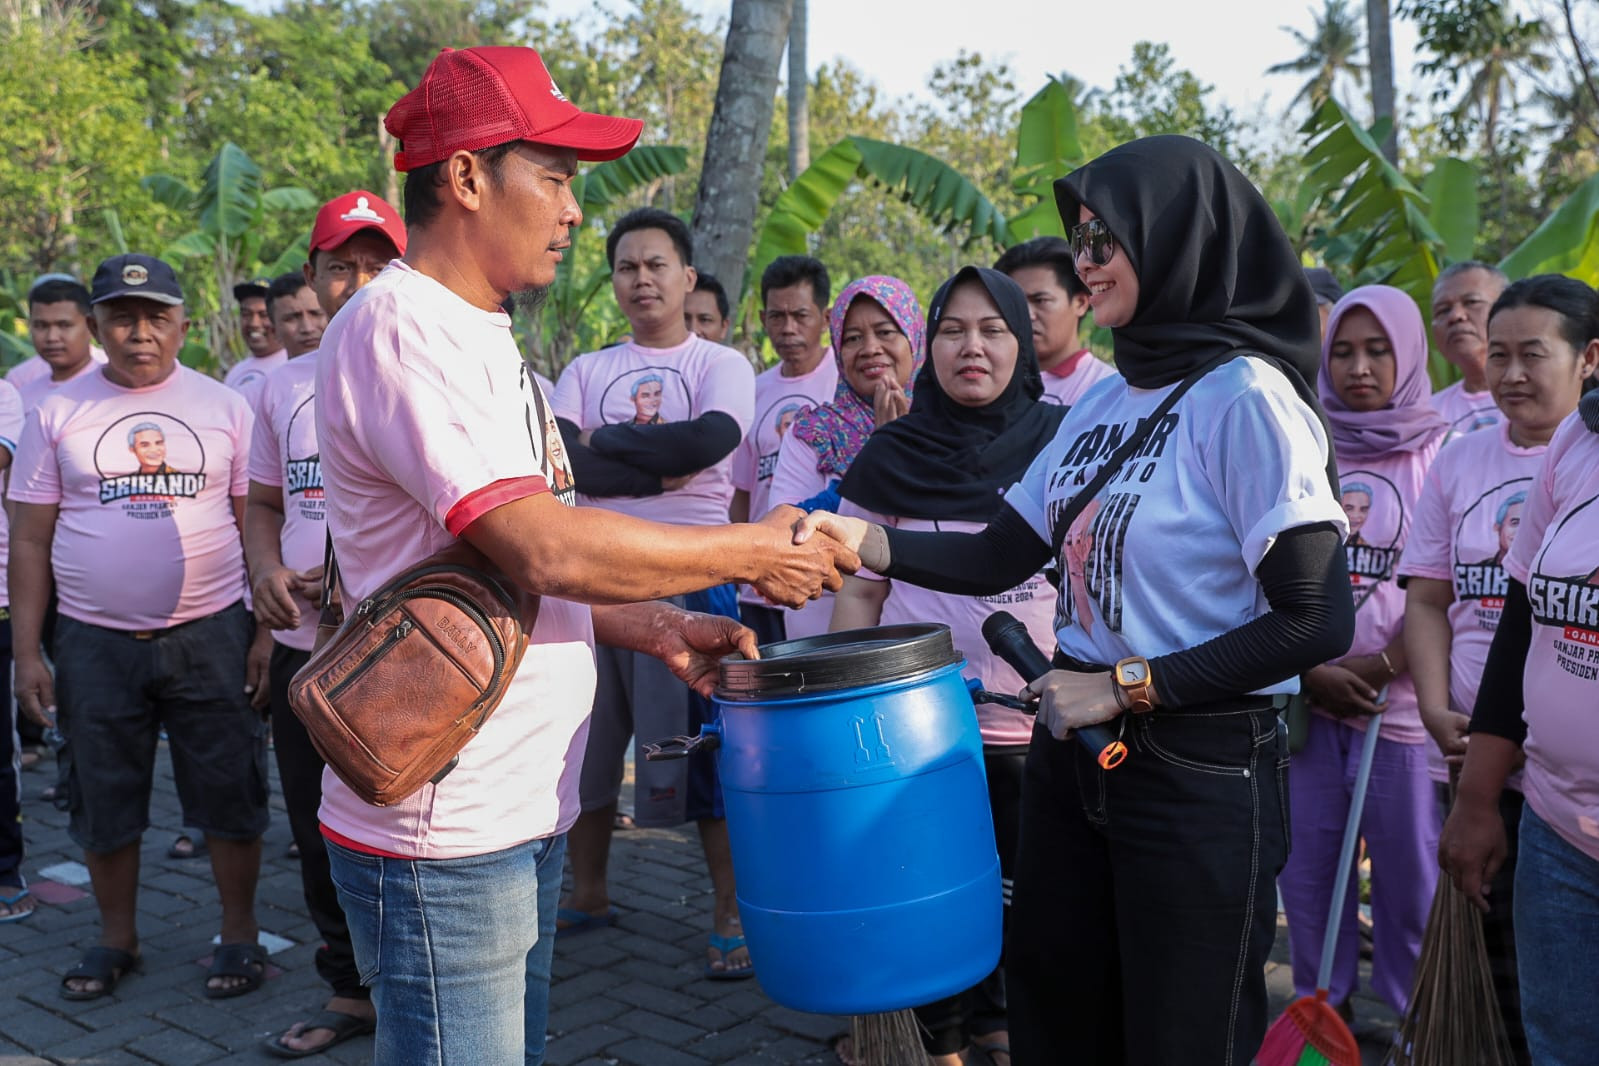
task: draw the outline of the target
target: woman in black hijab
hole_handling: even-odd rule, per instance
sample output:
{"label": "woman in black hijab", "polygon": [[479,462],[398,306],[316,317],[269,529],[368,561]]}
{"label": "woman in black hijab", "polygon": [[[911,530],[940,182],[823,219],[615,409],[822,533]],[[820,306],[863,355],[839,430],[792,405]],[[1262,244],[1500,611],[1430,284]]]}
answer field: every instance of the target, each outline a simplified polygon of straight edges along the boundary
{"label": "woman in black hijab", "polygon": [[[842,513],[903,530],[976,532],[1001,513],[1003,496],[1054,436],[1066,409],[1040,400],[1044,393],[1025,294],[1006,274],[968,265],[943,284],[931,301],[926,359],[916,379],[910,413],[874,432],[841,483]],[[993,597],[950,595],[866,575],[847,577],[833,607],[832,630],[912,622],[945,622],[966,658],[965,675],[1001,691],[1017,692],[1028,681],[987,651],[982,624],[995,610],[1008,610],[1026,626],[1036,641],[1053,643],[1053,590],[1037,570],[1016,586]],[[958,1065],[969,1045],[979,1054],[1004,1053],[1008,1044],[1003,971],[964,993],[916,1010],[932,1066]],[[1003,879],[1011,881],[1018,832],[1022,771],[1033,723],[1029,714],[985,703],[977,708],[991,808]]]}
{"label": "woman in black hijab", "polygon": [[[1316,303],[1291,247],[1260,193],[1212,148],[1170,135],[1123,144],[1056,183],[1057,199],[1098,324],[1111,327],[1120,373],[1081,399],[981,533],[913,533],[837,516],[810,515],[798,536],[816,528],[859,546],[866,566],[893,579],[976,596],[1009,588],[1053,558],[1063,572],[1055,622],[1057,668],[1023,690],[1039,707],[1023,782],[1022,822],[1006,956],[1011,1041],[1015,1064],[1248,1064],[1267,1027],[1264,968],[1275,932],[1274,878],[1287,856],[1286,743],[1275,710],[1305,669],[1346,652],[1354,618],[1342,548],[1347,522],[1333,488],[1328,432],[1310,385],[1319,357]],[[1102,722],[1119,732],[1131,755],[1106,771],[1070,731]]]}

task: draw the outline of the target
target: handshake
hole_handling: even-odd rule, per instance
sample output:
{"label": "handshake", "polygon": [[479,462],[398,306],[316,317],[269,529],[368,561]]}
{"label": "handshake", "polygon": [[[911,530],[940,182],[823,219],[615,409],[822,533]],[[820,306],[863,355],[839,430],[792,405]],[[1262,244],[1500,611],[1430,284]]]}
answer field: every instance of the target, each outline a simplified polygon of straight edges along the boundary
{"label": "handshake", "polygon": [[754,589],[773,604],[795,608],[820,597],[823,591],[836,591],[842,587],[844,574],[853,573],[862,568],[861,545],[872,527],[863,520],[839,516],[823,510],[807,514],[794,506],[778,505],[752,526],[763,543],[762,573],[750,582]]}

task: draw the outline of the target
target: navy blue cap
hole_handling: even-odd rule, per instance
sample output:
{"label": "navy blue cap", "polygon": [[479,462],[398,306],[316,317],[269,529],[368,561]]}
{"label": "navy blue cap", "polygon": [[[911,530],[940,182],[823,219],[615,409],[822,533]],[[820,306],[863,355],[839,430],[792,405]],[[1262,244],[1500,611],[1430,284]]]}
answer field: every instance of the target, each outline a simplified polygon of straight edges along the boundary
{"label": "navy blue cap", "polygon": [[1344,291],[1330,271],[1324,268],[1306,268],[1305,273],[1319,304],[1335,305],[1344,295]]}
{"label": "navy blue cap", "polygon": [[92,280],[90,302],[94,304],[125,297],[141,298],[169,305],[181,305],[185,301],[176,274],[170,265],[156,257],[135,253],[129,253],[108,258],[99,265]]}

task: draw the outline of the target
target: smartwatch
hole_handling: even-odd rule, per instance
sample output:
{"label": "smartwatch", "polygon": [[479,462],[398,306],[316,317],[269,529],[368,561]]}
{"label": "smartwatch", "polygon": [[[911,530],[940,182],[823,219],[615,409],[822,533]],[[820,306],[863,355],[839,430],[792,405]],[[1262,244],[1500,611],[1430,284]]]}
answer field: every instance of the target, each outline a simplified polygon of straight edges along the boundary
{"label": "smartwatch", "polygon": [[1117,700],[1124,710],[1137,714],[1148,713],[1154,709],[1152,679],[1150,665],[1147,659],[1135,656],[1122,659],[1115,664],[1112,675]]}

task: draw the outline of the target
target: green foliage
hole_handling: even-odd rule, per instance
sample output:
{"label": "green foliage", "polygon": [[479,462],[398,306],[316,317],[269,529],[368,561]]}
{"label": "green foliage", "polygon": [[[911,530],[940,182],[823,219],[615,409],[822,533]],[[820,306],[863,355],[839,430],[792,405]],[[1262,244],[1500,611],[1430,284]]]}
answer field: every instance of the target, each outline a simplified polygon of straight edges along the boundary
{"label": "green foliage", "polygon": [[1011,182],[1012,194],[1034,203],[1011,216],[1008,227],[1010,242],[1016,242],[1042,235],[1065,236],[1065,229],[1055,205],[1052,183],[1086,160],[1078,134],[1077,110],[1068,87],[1062,80],[1053,77],[1022,108],[1016,147],[1015,167]]}
{"label": "green foliage", "polygon": [[1320,14],[1313,12],[1314,26],[1309,35],[1290,27],[1282,27],[1302,50],[1297,58],[1267,67],[1266,74],[1290,73],[1311,75],[1288,105],[1291,110],[1306,101],[1314,111],[1324,101],[1332,97],[1339,80],[1347,79],[1359,84],[1364,83],[1366,67],[1355,60],[1363,50],[1363,13],[1351,11],[1346,0],[1324,0]]}
{"label": "green foliage", "polygon": [[1177,68],[1168,45],[1143,41],[1135,44],[1131,61],[1121,69],[1111,90],[1099,99],[1095,125],[1102,134],[1088,143],[1091,157],[1113,146],[1140,137],[1162,134],[1184,134],[1206,142],[1231,159],[1239,157],[1238,122],[1231,108],[1226,105],[1213,106],[1209,99],[1215,91],[1190,72]]}
{"label": "green foliage", "polygon": [[1599,174],[1588,180],[1499,264],[1512,278],[1550,272],[1566,274],[1599,287]]}
{"label": "green foliage", "polygon": [[1439,161],[1422,185],[1422,192],[1429,204],[1428,218],[1442,239],[1444,258],[1449,261],[1466,261],[1475,257],[1480,220],[1476,169],[1461,159],[1448,157]]}

